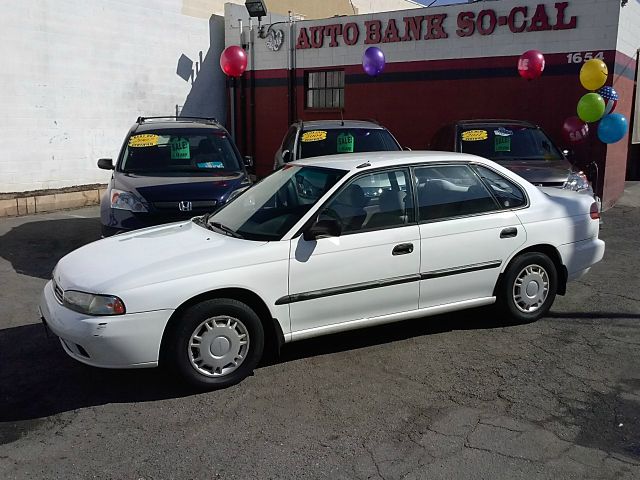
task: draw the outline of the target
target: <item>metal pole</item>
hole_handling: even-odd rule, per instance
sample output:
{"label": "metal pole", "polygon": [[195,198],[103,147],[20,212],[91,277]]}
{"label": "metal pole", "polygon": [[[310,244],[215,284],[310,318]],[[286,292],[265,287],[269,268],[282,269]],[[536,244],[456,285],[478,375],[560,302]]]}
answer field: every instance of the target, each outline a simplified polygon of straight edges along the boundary
{"label": "metal pole", "polygon": [[235,85],[236,81],[235,77],[231,77],[230,97],[231,95],[230,102],[230,110],[231,136],[236,143],[235,126]]}

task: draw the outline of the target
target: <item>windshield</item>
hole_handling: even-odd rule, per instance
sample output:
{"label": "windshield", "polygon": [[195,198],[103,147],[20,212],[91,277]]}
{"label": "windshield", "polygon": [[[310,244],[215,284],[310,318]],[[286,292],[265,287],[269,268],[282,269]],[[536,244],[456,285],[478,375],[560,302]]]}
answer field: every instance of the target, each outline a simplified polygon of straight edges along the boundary
{"label": "windshield", "polygon": [[476,125],[465,127],[459,131],[458,141],[462,152],[476,155],[496,161],[541,160],[541,161],[560,160],[564,157],[542,130],[535,128],[519,125],[510,125],[506,124],[501,126],[491,125]]}
{"label": "windshield", "polygon": [[241,170],[237,155],[230,140],[225,132],[217,130],[197,129],[184,129],[164,129],[137,134],[131,136],[125,149],[120,166],[120,170],[127,173],[161,173],[178,172],[211,174]]}
{"label": "windshield", "polygon": [[251,240],[278,240],[294,226],[338,180],[345,175],[346,171],[315,167],[305,167],[293,165],[285,165],[282,169],[278,170],[249,189],[208,219],[209,225],[222,225],[243,238]]}
{"label": "windshield", "polygon": [[351,128],[337,128],[324,130],[320,129],[302,131],[300,138],[300,153],[299,158],[304,158],[337,154],[382,151],[397,151],[401,149],[389,132],[383,129]]}

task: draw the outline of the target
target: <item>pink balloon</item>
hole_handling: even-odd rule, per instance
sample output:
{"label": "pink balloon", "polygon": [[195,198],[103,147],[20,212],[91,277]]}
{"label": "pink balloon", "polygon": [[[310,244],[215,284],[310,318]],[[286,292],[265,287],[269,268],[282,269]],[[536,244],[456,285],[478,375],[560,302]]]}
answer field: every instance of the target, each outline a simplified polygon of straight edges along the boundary
{"label": "pink balloon", "polygon": [[537,50],[529,50],[520,56],[518,63],[518,71],[521,77],[530,80],[539,78],[544,70],[545,66],[545,60],[543,54]]}
{"label": "pink balloon", "polygon": [[244,49],[239,46],[228,46],[222,53],[220,57],[220,65],[222,70],[227,76],[234,77],[241,77],[247,66],[247,55]]}
{"label": "pink balloon", "polygon": [[577,116],[572,116],[565,120],[562,127],[562,132],[565,142],[572,144],[576,144],[584,142],[587,138],[589,134],[589,128],[588,124],[579,119]]}

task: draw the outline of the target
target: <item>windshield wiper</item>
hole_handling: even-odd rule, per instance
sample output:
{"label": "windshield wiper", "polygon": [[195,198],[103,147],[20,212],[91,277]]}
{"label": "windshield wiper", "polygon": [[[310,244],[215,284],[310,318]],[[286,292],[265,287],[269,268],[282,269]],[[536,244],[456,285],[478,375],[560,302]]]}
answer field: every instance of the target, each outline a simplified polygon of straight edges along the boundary
{"label": "windshield wiper", "polygon": [[218,222],[214,222],[208,223],[207,221],[208,225],[213,226],[213,227],[222,231],[228,235],[237,238],[243,238],[242,235],[241,235],[232,229]]}

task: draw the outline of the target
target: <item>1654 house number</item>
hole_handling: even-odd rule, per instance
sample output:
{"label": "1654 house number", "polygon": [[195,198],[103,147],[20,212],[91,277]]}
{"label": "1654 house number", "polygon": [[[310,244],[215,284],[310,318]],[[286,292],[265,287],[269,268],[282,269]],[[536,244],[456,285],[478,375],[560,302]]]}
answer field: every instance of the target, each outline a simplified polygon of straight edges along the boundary
{"label": "1654 house number", "polygon": [[592,59],[597,59],[604,60],[604,52],[577,52],[575,53],[570,53],[566,55],[568,63],[571,64],[583,63]]}

